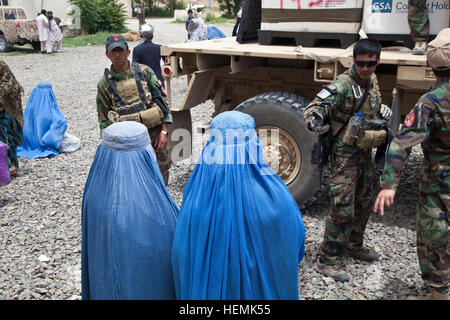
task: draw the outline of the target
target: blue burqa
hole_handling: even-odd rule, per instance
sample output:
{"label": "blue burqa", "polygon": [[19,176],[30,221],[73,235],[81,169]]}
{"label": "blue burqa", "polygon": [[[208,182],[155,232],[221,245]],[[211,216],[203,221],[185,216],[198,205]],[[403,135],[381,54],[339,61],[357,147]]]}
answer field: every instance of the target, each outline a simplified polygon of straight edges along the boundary
{"label": "blue burqa", "polygon": [[255,124],[252,116],[236,111],[228,111],[220,114],[213,119],[210,129],[210,137],[194,170],[185,188],[172,249],[172,261],[177,299],[298,299],[298,265],[303,257],[305,232],[301,214],[295,201],[282,181],[264,161],[259,140],[255,132]]}
{"label": "blue burqa", "polygon": [[24,145],[17,148],[17,153],[18,157],[34,158],[51,157],[58,155],[60,146],[67,126],[67,122],[64,116],[59,109],[50,83],[46,82],[41,82],[33,90],[29,98],[24,114],[24,123],[23,127]]}
{"label": "blue burqa", "polygon": [[138,122],[123,122],[110,125],[104,132],[103,139],[94,158],[85,187],[82,204],[82,299],[121,299],[126,300],[149,299],[175,299],[175,293],[172,274],[170,255],[178,212],[178,208],[165,187],[146,127]]}
{"label": "blue burqa", "polygon": [[208,34],[208,39],[223,38],[225,38],[226,37],[224,33],[214,25],[209,25],[207,26]]}

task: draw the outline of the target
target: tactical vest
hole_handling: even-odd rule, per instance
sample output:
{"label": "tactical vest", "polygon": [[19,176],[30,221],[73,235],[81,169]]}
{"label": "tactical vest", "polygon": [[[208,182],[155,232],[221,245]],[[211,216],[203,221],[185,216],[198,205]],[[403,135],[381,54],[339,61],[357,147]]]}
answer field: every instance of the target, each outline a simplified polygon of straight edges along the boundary
{"label": "tactical vest", "polygon": [[[335,110],[331,121],[330,121],[332,132],[336,133],[340,131],[338,139],[342,139],[346,144],[353,145],[361,149],[366,149],[378,147],[385,141],[387,134],[387,122],[379,118],[377,114],[380,110],[381,102],[380,92],[376,76],[371,77],[372,86],[367,89],[369,91],[364,103],[359,110],[363,115],[364,126],[355,129],[351,122],[356,118],[357,109],[364,97],[364,89],[359,86],[355,80],[351,77],[348,71],[341,76],[345,77],[352,90],[352,95],[345,97],[344,113],[339,110]],[[346,127],[342,128],[343,124]]]}
{"label": "tactical vest", "polygon": [[165,115],[160,106],[152,101],[152,97],[146,79],[137,63],[131,64],[133,74],[132,78],[119,81],[115,81],[110,77],[109,69],[105,69],[104,76],[104,80],[113,105],[111,106],[112,110],[108,112],[108,118],[110,122],[129,121],[135,121],[143,123],[149,129],[160,124]]}

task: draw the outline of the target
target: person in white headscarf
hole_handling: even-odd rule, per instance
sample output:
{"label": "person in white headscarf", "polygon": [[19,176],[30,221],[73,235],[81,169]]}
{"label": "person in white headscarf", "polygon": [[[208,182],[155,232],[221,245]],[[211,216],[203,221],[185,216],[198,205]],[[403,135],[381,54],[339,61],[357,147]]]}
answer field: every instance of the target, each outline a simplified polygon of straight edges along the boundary
{"label": "person in white headscarf", "polygon": [[188,32],[189,38],[188,42],[198,41],[205,40],[208,38],[208,32],[207,27],[203,20],[201,18],[191,19]]}

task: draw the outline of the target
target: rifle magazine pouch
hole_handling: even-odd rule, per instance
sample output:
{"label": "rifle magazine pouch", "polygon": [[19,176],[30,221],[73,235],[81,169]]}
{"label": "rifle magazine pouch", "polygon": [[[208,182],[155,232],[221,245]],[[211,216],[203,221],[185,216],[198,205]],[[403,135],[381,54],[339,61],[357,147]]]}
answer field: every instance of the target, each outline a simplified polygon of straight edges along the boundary
{"label": "rifle magazine pouch", "polygon": [[129,114],[120,116],[120,121],[130,121],[141,122],[141,118],[139,113],[132,113],[134,114]]}
{"label": "rifle magazine pouch", "polygon": [[164,116],[160,108],[156,106],[154,106],[150,108],[139,112],[142,122],[148,129],[152,128],[161,124],[161,120],[165,117]]}
{"label": "rifle magazine pouch", "polygon": [[381,145],[386,140],[387,136],[387,131],[383,129],[379,130],[366,130],[368,129],[364,130],[364,134],[361,138],[357,140],[356,146],[360,149],[366,149],[375,148]]}

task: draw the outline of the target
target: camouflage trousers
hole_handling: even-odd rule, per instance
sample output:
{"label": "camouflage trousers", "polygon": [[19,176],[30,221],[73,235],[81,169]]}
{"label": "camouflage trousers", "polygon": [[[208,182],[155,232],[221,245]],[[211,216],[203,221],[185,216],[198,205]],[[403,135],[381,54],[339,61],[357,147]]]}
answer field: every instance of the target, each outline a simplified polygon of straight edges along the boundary
{"label": "camouflage trousers", "polygon": [[334,154],[334,158],[330,164],[330,177],[329,190],[331,201],[329,212],[326,221],[324,238],[319,250],[319,254],[324,263],[328,265],[334,265],[340,262],[345,253],[345,249],[354,250],[358,250],[362,248],[365,229],[371,212],[370,204],[371,198],[371,180],[372,172],[371,153],[368,151],[357,151],[352,153],[340,152]]}
{"label": "camouflage trousers", "polygon": [[427,41],[428,35],[430,28],[429,18],[427,9],[426,4],[426,0],[408,0],[408,21],[410,29],[411,35],[414,41]]}
{"label": "camouflage trousers", "polygon": [[[169,172],[171,164],[172,163],[169,150],[166,147],[164,150],[160,152],[156,152],[156,150],[155,149],[156,156],[158,163],[164,182],[166,186],[168,185],[169,177]],[[153,128],[149,129],[149,133],[152,143],[159,134],[161,130],[161,125],[160,125]]]}
{"label": "camouflage trousers", "polygon": [[417,247],[418,258],[423,280],[428,287],[435,289],[443,293],[448,293],[450,290],[450,241],[448,229],[450,218],[450,194],[419,192],[419,203],[417,207],[416,219]]}

